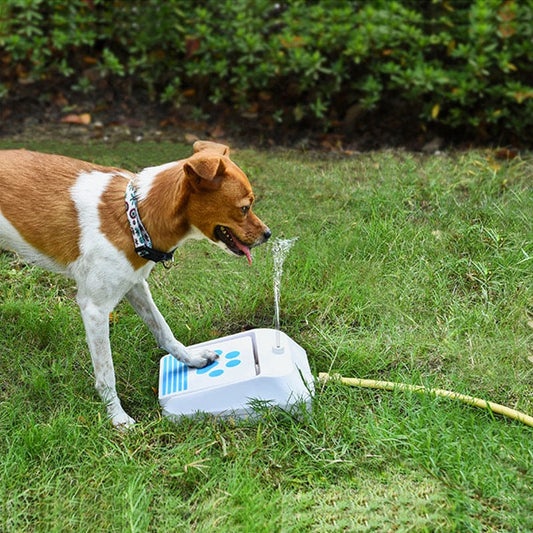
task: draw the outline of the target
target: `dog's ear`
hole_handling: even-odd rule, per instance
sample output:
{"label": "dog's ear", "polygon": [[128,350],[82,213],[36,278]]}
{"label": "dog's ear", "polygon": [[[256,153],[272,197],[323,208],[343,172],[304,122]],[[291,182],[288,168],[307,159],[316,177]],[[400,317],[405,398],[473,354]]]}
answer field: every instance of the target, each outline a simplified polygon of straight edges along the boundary
{"label": "dog's ear", "polygon": [[209,153],[194,155],[186,161],[183,168],[186,176],[193,188],[198,192],[202,191],[215,190],[219,188],[226,169],[224,158],[212,152]]}
{"label": "dog's ear", "polygon": [[228,146],[218,143],[207,141],[197,140],[193,145],[194,154],[196,153],[207,150],[229,157],[230,153],[230,150]]}

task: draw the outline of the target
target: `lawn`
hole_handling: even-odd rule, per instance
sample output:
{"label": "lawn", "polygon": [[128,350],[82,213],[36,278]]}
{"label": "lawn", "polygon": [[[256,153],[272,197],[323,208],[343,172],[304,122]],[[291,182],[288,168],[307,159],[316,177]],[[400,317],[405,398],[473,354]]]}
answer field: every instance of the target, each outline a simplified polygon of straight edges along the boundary
{"label": "lawn", "polygon": [[[368,390],[334,384],[317,385],[312,413],[295,416],[279,411],[265,412],[261,421],[185,420],[176,424],[161,418],[155,390],[161,350],[126,302],[117,307],[110,333],[122,405],[139,423],[128,433],[117,432],[105,419],[105,411],[93,387],[92,369],[71,281],[24,265],[11,253],[0,253],[0,498],[2,531],[153,532],[494,531],[533,531],[533,427],[449,400],[411,393]],[[257,194],[256,212],[279,238],[299,237],[287,258],[281,288],[281,328],[306,349],[314,375],[324,372],[443,388],[487,399],[533,415],[533,158],[529,155],[501,161],[493,151],[469,151],[428,156],[393,150],[346,155],[292,151],[234,150],[233,159],[248,173]],[[256,248],[252,266],[202,241],[180,248],[170,271],[158,265],[150,278],[153,296],[178,338],[188,345],[254,327],[274,326],[271,247]],[[24,147],[60,153],[135,170],[189,155],[191,147],[167,142],[76,143],[51,141],[25,142]],[[0,149],[16,146],[3,140]]]}

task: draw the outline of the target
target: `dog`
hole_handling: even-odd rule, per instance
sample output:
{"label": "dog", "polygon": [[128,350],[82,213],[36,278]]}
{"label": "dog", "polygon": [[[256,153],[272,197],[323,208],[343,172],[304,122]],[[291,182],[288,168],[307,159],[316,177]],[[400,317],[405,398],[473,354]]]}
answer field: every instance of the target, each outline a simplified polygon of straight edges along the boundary
{"label": "dog", "polygon": [[228,146],[208,141],[196,141],[193,146],[193,155],[185,159],[145,169],[138,173],[61,156],[22,150],[0,150],[0,248],[15,251],[27,262],[74,279],[77,285],[76,301],[80,309],[93,366],[96,390],[107,407],[107,413],[114,426],[129,427],[136,422],[123,409],[116,390],[116,382],[109,337],[109,315],[122,298],[126,298],[154,335],[159,347],[189,366],[200,368],[210,364],[217,358],[217,354],[208,350],[193,356],[174,336],[152,298],[147,281],[148,276],[157,262],[170,261],[176,248],[188,240],[205,238],[231,254],[245,256],[251,264],[251,249],[267,241],[272,232],[253,212],[254,195],[247,176],[230,158]]}

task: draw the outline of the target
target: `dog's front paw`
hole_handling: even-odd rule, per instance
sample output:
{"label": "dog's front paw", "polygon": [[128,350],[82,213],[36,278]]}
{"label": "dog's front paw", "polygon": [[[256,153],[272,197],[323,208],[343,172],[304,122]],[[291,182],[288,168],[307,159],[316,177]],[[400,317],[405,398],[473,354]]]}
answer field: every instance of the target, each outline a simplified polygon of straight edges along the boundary
{"label": "dog's front paw", "polygon": [[187,362],[185,361],[188,366],[196,368],[203,368],[213,363],[220,356],[215,352],[207,349],[197,354],[189,354]]}
{"label": "dog's front paw", "polygon": [[107,411],[108,417],[111,421],[114,427],[120,430],[124,431],[135,425],[135,420],[128,415],[123,409],[115,391],[104,390],[103,394],[103,398],[107,405]]}

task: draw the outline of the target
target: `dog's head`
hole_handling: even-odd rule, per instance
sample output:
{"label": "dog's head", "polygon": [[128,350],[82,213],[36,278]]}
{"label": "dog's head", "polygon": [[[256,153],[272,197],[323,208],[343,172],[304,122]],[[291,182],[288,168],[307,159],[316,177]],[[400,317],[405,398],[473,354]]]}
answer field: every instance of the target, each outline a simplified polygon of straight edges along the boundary
{"label": "dog's head", "polygon": [[250,249],[267,241],[271,234],[270,230],[253,212],[254,195],[248,179],[244,173],[229,157],[229,147],[220,144],[204,141],[197,141],[194,145],[194,154],[184,162],[183,169],[191,190],[187,207],[188,221],[210,240],[228,252],[238,255],[245,255],[251,264]]}

